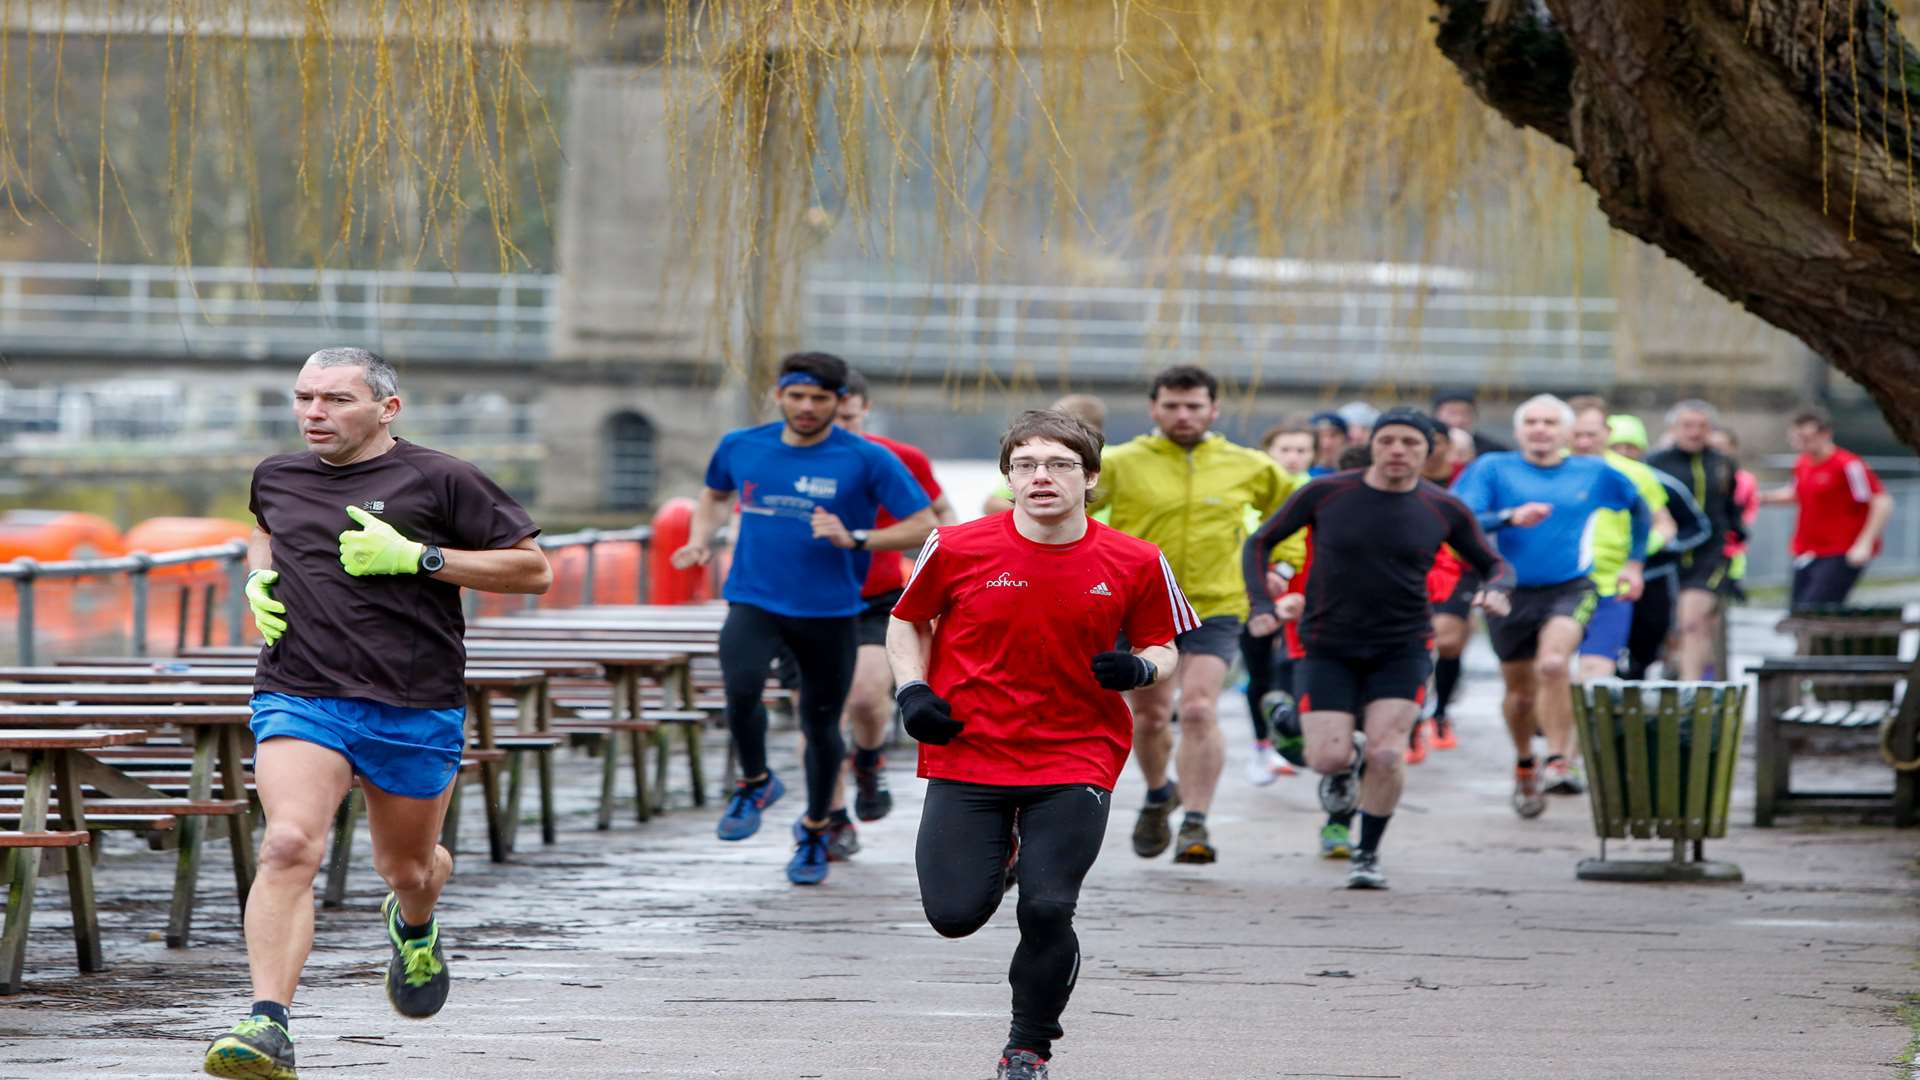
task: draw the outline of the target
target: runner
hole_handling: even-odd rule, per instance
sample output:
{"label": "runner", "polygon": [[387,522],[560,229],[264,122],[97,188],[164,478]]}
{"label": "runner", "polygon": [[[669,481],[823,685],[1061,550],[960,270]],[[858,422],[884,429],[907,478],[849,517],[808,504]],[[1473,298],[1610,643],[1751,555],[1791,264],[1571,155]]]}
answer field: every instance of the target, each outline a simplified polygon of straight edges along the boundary
{"label": "runner", "polygon": [[[1717,538],[1733,534],[1744,540],[1746,531],[1734,498],[1736,465],[1707,444],[1717,420],[1717,411],[1707,402],[1690,399],[1676,404],[1667,414],[1669,446],[1648,456],[1645,463],[1682,481],[1711,522],[1711,536]],[[1723,543],[1710,540],[1679,557],[1678,644],[1671,666],[1680,680],[1693,681],[1703,679],[1714,657],[1720,599],[1725,583],[1727,562]]]}
{"label": "runner", "polygon": [[[797,712],[805,741],[806,807],[792,829],[797,846],[786,872],[794,885],[820,884],[828,874],[829,815],[846,751],[839,724],[857,660],[857,621],[870,552],[895,552],[919,544],[935,525],[927,497],[895,454],[832,423],[850,376],[844,360],[823,352],[788,355],[778,371],[776,398],[783,420],[726,434],[711,457],[687,544],[671,555],[676,569],[706,564],[711,557],[709,542],[738,496],[741,515],[724,594],[730,606],[718,640],[728,719],[742,774],[715,831],[721,840],[739,841],[755,835],[764,811],[784,794],[785,786],[767,767],[764,691],[769,666],[783,644],[800,668]],[[880,508],[899,519],[891,526],[874,527]]]}
{"label": "runner", "polygon": [[[1624,510],[1598,510],[1590,535],[1593,557],[1592,581],[1599,596],[1578,651],[1578,672],[1581,682],[1617,678],[1626,655],[1636,601],[1622,596],[1617,584],[1630,551],[1631,515]],[[1611,433],[1604,403],[1577,410],[1572,433],[1572,450],[1578,456],[1597,457],[1628,477],[1651,512],[1648,557],[1650,561],[1676,533],[1675,521],[1667,509],[1667,491],[1655,471],[1643,464],[1608,449]]]}
{"label": "runner", "polygon": [[309,356],[294,382],[294,413],[308,450],[264,459],[253,472],[249,506],[255,518],[245,593],[265,643],[258,661],[252,709],[255,778],[266,826],[243,920],[254,1000],[250,1015],[209,1047],[203,1065],[211,1076],[294,1080],[296,1068],[288,1011],[313,940],[313,884],[336,812],[357,775],[365,798],[375,869],[390,887],[380,909],[390,954],[385,983],[390,1003],[403,1017],[426,1018],[438,1013],[451,989],[446,953],[433,912],[452,869],[452,856],[437,841],[466,741],[462,588],[505,593],[545,593],[552,571],[533,539],[539,530],[515,501],[471,464],[393,436],[391,426],[403,408],[393,367],[378,355],[359,348],[327,348]]}
{"label": "runner", "polygon": [[[1517,754],[1513,807],[1522,818],[1536,817],[1546,808],[1541,785],[1561,794],[1581,793],[1585,786],[1573,767],[1572,660],[1598,599],[1591,579],[1592,555],[1586,543],[1596,510],[1628,510],[1631,516],[1629,553],[1616,581],[1620,594],[1630,601],[1639,597],[1649,524],[1648,507],[1626,476],[1597,458],[1567,457],[1573,418],[1566,403],[1545,393],[1528,400],[1515,412],[1515,433],[1522,449],[1480,457],[1460,478],[1456,493],[1494,535],[1502,556],[1512,564],[1517,582],[1509,614],[1488,619],[1490,635],[1506,688],[1503,710]],[[1548,752],[1544,768],[1537,767],[1531,743],[1537,730],[1545,734]]]}
{"label": "runner", "polygon": [[[1734,462],[1736,466],[1733,499],[1743,529],[1749,536],[1761,505],[1758,480],[1752,472],[1739,466],[1740,441],[1737,433],[1727,427],[1717,427],[1710,436],[1709,445]],[[1728,561],[1726,594],[1734,603],[1745,604],[1748,598],[1744,586],[1748,559],[1748,543],[1743,535],[1729,534],[1725,539],[1725,551]]]}
{"label": "runner", "polygon": [[1842,604],[1867,564],[1879,553],[1881,536],[1893,509],[1893,501],[1872,469],[1855,454],[1835,445],[1830,415],[1810,407],[1794,414],[1790,437],[1800,453],[1794,467],[1794,483],[1764,494],[1763,502],[1774,504],[1798,503],[1799,512],[1790,548],[1793,557],[1792,606]]}
{"label": "runner", "polygon": [[[1294,775],[1295,767],[1274,746],[1270,711],[1285,717],[1292,713],[1292,657],[1276,651],[1274,636],[1256,637],[1242,629],[1239,642],[1242,661],[1247,673],[1246,693],[1254,736],[1254,749],[1247,762],[1247,780],[1256,786],[1268,786],[1280,777]],[[1312,429],[1304,424],[1286,422],[1270,429],[1261,437],[1261,446],[1296,486],[1305,482],[1307,469],[1311,466],[1315,443]],[[1289,582],[1304,561],[1304,536],[1282,541],[1268,575],[1269,590],[1276,597],[1285,593]],[[1251,507],[1247,507],[1249,533],[1262,522]],[[1268,700],[1269,694],[1279,695],[1279,700]]]}
{"label": "runner", "polygon": [[[1252,616],[1248,630],[1261,637],[1273,634],[1284,620],[1299,618],[1306,655],[1296,672],[1308,764],[1330,780],[1359,769],[1355,744],[1355,717],[1362,717],[1365,751],[1359,786],[1360,843],[1352,852],[1348,888],[1379,889],[1388,885],[1379,865],[1379,845],[1404,785],[1403,757],[1429,674],[1427,574],[1442,543],[1451,546],[1490,582],[1477,601],[1504,612],[1511,575],[1460,501],[1420,476],[1437,436],[1428,418],[1413,409],[1395,409],[1376,419],[1371,443],[1372,463],[1365,471],[1345,472],[1307,484],[1245,543],[1242,566]],[[1277,541],[1310,526],[1312,558],[1304,594],[1289,594],[1277,606],[1266,589],[1264,567]],[[1322,832],[1323,851],[1330,832],[1348,827],[1335,812]]]}
{"label": "runner", "polygon": [[[1634,602],[1623,674],[1628,680],[1644,680],[1652,664],[1660,658],[1673,617],[1678,595],[1678,570],[1680,557],[1710,537],[1710,524],[1681,481],[1660,470],[1652,470],[1654,477],[1663,485],[1667,512],[1675,522],[1677,534],[1648,555],[1641,597]],[[1615,414],[1608,418],[1610,452],[1639,463],[1647,450],[1647,434],[1642,420],[1629,414]]]}
{"label": "runner", "polygon": [[1470,389],[1449,389],[1436,393],[1433,403],[1433,417],[1437,421],[1467,432],[1473,442],[1474,450],[1473,457],[1513,449],[1510,445],[1497,438],[1483,434],[1478,429],[1479,420],[1476,394]]}
{"label": "runner", "polygon": [[[1224,764],[1225,744],[1217,722],[1217,703],[1235,655],[1248,604],[1233,563],[1248,531],[1243,508],[1250,506],[1263,515],[1276,511],[1295,486],[1270,458],[1208,431],[1219,415],[1218,380],[1200,367],[1176,366],[1158,373],[1149,389],[1150,415],[1157,430],[1106,450],[1102,460],[1102,481],[1089,495],[1091,510],[1110,509],[1112,527],[1157,545],[1165,553],[1178,581],[1203,619],[1201,625],[1182,635],[1178,676],[1128,696],[1135,719],[1135,755],[1149,790],[1133,831],[1133,849],[1141,858],[1157,857],[1173,842],[1177,863],[1212,863],[1217,856],[1204,823]],[[1174,749],[1173,711],[1176,688],[1180,694],[1178,784],[1168,773]],[[1168,823],[1173,809],[1186,806],[1176,843]]]}
{"label": "runner", "polygon": [[1339,412],[1329,410],[1316,413],[1310,418],[1309,425],[1315,436],[1315,460],[1308,470],[1309,478],[1316,478],[1339,471],[1338,463],[1340,456],[1349,446],[1347,421]]}
{"label": "runner", "polygon": [[[1443,689],[1449,702],[1458,679],[1460,654],[1470,633],[1472,601],[1481,588],[1481,578],[1464,564],[1450,547],[1440,547],[1427,578],[1428,599],[1433,612],[1434,694],[1426,696],[1424,706],[1430,713],[1412,727],[1406,761],[1409,766],[1423,763],[1429,750],[1452,750],[1458,743],[1438,692]],[[1422,478],[1444,489],[1449,487],[1465,466],[1458,456],[1463,452],[1471,458],[1471,441],[1453,438],[1466,433],[1433,420],[1436,436],[1434,446],[1422,469]],[[1452,650],[1443,653],[1443,645]]]}
{"label": "runner", "polygon": [[[1049,411],[1063,412],[1079,421],[1095,433],[1104,435],[1107,411],[1104,401],[1095,395],[1076,393],[1063,396],[1048,407]],[[1008,511],[1013,508],[1013,492],[1010,485],[1003,483],[985,498],[982,510],[983,516]],[[1106,510],[1094,514],[1094,519],[1105,523],[1107,519]]]}
{"label": "runner", "polygon": [[[1081,885],[1100,850],[1114,788],[1129,751],[1134,725],[1119,693],[1171,679],[1176,669],[1175,636],[1199,626],[1166,561],[1152,545],[1087,519],[1085,493],[1101,481],[1101,437],[1062,412],[1029,412],[1018,417],[1000,444],[1000,467],[1016,491],[1015,510],[939,531],[929,538],[890,625],[887,645],[907,731],[921,742],[919,773],[928,783],[916,855],[923,908],[930,924],[945,938],[970,936],[990,919],[1002,900],[1015,827],[1019,830],[1019,943],[1011,962],[1012,1024],[995,1076],[1007,1080],[1043,1079],[1080,966],[1073,919]],[[1124,635],[1133,650],[1114,651],[1115,637]]]}
{"label": "runner", "polygon": [[[893,718],[892,684],[884,647],[889,615],[905,584],[904,558],[895,551],[874,553],[860,596],[865,606],[857,621],[858,648],[853,680],[844,712],[845,727],[851,731],[852,751],[847,764],[855,782],[854,814],[862,821],[877,821],[890,814],[893,799],[885,778],[883,749]],[[836,424],[890,450],[907,468],[931,502],[937,525],[955,524],[958,517],[938,484],[927,456],[916,447],[865,430],[873,405],[865,376],[851,369],[836,414]],[[829,856],[836,862],[851,857],[861,847],[857,831],[846,809],[844,772],[829,812]],[[876,514],[875,529],[883,529],[895,521],[883,508]]]}

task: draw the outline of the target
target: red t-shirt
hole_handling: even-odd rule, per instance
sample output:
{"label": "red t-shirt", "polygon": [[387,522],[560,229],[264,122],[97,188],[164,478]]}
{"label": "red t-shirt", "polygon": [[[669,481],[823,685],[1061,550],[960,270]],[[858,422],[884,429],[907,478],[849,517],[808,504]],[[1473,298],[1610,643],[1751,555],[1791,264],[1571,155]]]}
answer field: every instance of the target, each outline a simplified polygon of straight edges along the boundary
{"label": "red t-shirt", "polygon": [[1795,490],[1800,510],[1791,546],[1793,556],[1827,557],[1846,554],[1865,526],[1870,500],[1884,490],[1878,476],[1856,454],[1837,447],[1825,460],[1816,462],[1806,455],[1801,455],[1794,466]]}
{"label": "red t-shirt", "polygon": [[[901,552],[877,551],[872,553],[869,570],[860,594],[864,600],[904,587],[905,579],[905,558]],[[923,489],[930,501],[937,501],[943,492],[934,476],[930,461],[924,452],[911,445],[871,433],[865,433],[866,438],[886,448],[896,455]],[[898,521],[882,507],[877,511],[874,529],[883,528]]]}
{"label": "red t-shirt", "polygon": [[1018,535],[1012,514],[998,514],[938,530],[929,540],[893,616],[912,623],[937,620],[927,680],[967,728],[947,746],[920,746],[919,776],[998,786],[1087,784],[1111,791],[1131,750],[1133,718],[1121,694],[1098,686],[1089,662],[1124,633],[1134,648],[1167,643],[1200,624],[1156,546],[1090,520],[1087,535],[1073,544],[1041,545]]}

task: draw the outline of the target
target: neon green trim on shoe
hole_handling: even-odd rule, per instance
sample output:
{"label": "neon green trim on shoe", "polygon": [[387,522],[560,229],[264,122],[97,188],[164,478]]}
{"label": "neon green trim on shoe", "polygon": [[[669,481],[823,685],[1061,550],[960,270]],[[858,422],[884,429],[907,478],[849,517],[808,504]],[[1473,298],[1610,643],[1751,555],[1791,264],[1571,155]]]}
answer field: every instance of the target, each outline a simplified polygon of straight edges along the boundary
{"label": "neon green trim on shoe", "polygon": [[[205,1056],[203,1068],[208,1075],[236,1080],[298,1080],[296,1069],[291,1063],[291,1039],[289,1033],[276,1022],[261,1016],[253,1016],[242,1021],[210,1046]],[[275,1033],[288,1044],[288,1063],[283,1063],[256,1043],[271,1042]]]}
{"label": "neon green trim on shoe", "polygon": [[424,986],[443,971],[445,966],[435,955],[438,936],[437,918],[433,920],[429,933],[425,938],[414,940],[403,939],[400,932],[401,918],[397,897],[391,892],[382,905],[391,942],[401,953],[405,972],[404,981],[410,988]]}
{"label": "neon green trim on shoe", "polygon": [[1351,833],[1349,827],[1333,823],[1329,823],[1322,828],[1320,835],[1322,858],[1348,858],[1351,853]]}

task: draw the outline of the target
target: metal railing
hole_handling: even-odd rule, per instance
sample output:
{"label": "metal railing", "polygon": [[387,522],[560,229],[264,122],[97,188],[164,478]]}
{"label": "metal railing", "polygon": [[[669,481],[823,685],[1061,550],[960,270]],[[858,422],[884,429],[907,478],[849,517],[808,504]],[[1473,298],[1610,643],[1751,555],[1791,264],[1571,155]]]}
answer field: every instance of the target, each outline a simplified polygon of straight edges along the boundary
{"label": "metal railing", "polygon": [[[1869,565],[1866,580],[1920,577],[1920,478],[1883,480],[1885,490],[1894,497],[1894,510],[1882,535],[1883,553]],[[1763,506],[1751,527],[1746,583],[1750,586],[1786,585],[1792,576],[1790,541],[1799,510],[1796,506]]]}
{"label": "metal railing", "polygon": [[[18,664],[32,666],[37,659],[35,590],[37,582],[49,579],[71,579],[128,575],[131,592],[131,640],[133,656],[147,656],[150,622],[151,571],[157,568],[218,560],[226,577],[230,635],[232,644],[242,644],[247,543],[237,540],[221,545],[170,551],[155,555],[139,552],[120,557],[44,562],[23,557],[0,567],[0,578],[11,580],[15,588]],[[203,640],[211,637],[213,589],[209,587],[203,617]],[[184,644],[187,604],[182,603],[180,637]]]}
{"label": "metal railing", "polygon": [[1331,378],[1360,383],[1391,379],[1478,384],[1523,376],[1529,385],[1554,388],[1604,386],[1614,378],[1613,332],[1616,310],[1613,299],[1357,287],[1333,289],[1177,288],[815,280],[805,286],[805,327],[810,346],[840,354],[857,366],[938,373],[981,366],[1005,374],[1041,372],[1069,358],[1076,374],[1131,374],[1178,356],[1201,356],[1215,372],[1318,386]]}
{"label": "metal railing", "polygon": [[551,275],[226,267],[179,267],[150,264],[0,262],[0,340],[9,350],[59,354],[183,353],[264,359],[307,355],[319,340],[344,340],[398,356],[527,361],[547,359],[557,277]]}

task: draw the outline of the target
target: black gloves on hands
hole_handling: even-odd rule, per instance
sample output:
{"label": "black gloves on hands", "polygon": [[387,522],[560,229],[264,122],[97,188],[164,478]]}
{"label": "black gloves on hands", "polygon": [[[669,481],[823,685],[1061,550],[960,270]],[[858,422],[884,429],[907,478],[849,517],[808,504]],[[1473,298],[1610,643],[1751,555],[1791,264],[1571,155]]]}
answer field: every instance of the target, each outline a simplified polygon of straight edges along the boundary
{"label": "black gloves on hands", "polygon": [[950,703],[937,695],[927,683],[915,681],[899,689],[895,700],[903,715],[903,725],[908,734],[918,741],[933,745],[946,745],[964,729],[965,723],[952,719]]}
{"label": "black gloves on hands", "polygon": [[1155,681],[1157,671],[1151,663],[1133,653],[1120,651],[1110,651],[1098,654],[1091,660],[1091,667],[1097,682],[1106,689],[1117,691],[1133,690],[1150,685]]}

